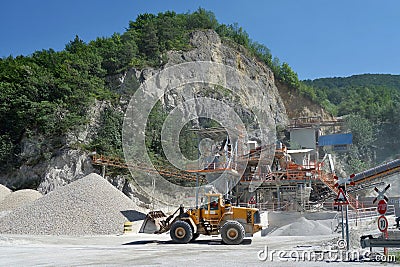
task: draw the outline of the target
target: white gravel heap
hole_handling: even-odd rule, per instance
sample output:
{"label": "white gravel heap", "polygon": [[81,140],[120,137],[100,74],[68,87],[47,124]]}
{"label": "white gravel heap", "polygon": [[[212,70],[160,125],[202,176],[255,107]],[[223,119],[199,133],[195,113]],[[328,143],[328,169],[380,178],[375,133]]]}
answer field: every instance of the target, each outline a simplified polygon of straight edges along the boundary
{"label": "white gravel heap", "polygon": [[123,223],[129,220],[133,221],[142,219],[146,216],[140,212],[141,208],[137,207],[132,201],[103,178],[96,174],[91,174],[83,178],[49,193],[33,202],[29,204],[14,210],[10,213],[0,218],[0,233],[20,234],[51,235],[87,235],[118,234],[123,232]]}
{"label": "white gravel heap", "polygon": [[270,234],[272,236],[299,236],[322,235],[327,235],[332,234],[332,230],[326,225],[331,221],[315,220],[308,220],[304,217],[300,217],[292,223],[285,225],[279,228]]}
{"label": "white gravel heap", "polygon": [[35,190],[29,189],[22,189],[24,190],[19,190],[11,193],[6,196],[0,203],[0,211],[12,210],[16,208],[20,207],[32,202],[41,197],[43,197],[41,193]]}
{"label": "white gravel heap", "polygon": [[0,185],[0,202],[8,195],[11,193],[11,190],[9,189],[5,186],[1,184]]}

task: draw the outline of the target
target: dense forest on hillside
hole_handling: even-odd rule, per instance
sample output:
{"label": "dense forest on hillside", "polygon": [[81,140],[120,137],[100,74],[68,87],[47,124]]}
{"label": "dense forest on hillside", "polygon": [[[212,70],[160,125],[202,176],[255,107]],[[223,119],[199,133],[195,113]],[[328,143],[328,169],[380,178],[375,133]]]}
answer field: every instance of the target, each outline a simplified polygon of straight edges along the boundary
{"label": "dense forest on hillside", "polygon": [[394,157],[398,157],[400,150],[399,134],[400,130],[400,119],[398,115],[400,114],[400,75],[378,74],[365,74],[346,77],[324,78],[313,80],[306,80],[301,83],[314,91],[316,96],[317,101],[330,107],[330,111],[334,114],[340,116],[346,116],[346,122],[347,130],[353,133],[354,139],[354,144],[351,152],[344,155],[347,159],[351,171],[355,172],[375,165],[380,162]]}
{"label": "dense forest on hillside", "polygon": [[340,78],[324,78],[313,80],[305,80],[303,83],[314,88],[321,102],[326,101],[334,105],[334,113],[339,116],[350,114],[358,114],[376,123],[388,121],[392,121],[396,115],[400,110],[400,75],[376,74],[365,74],[363,75],[355,75],[350,77]]}
{"label": "dense forest on hillside", "polygon": [[[213,13],[200,8],[193,13],[179,14],[172,12],[139,15],[135,21],[130,21],[125,33],[116,33],[109,37],[101,37],[86,43],[77,36],[67,44],[63,51],[46,50],[38,51],[28,56],[0,58],[0,168],[17,167],[23,159],[21,153],[21,140],[26,137],[35,136],[42,136],[50,147],[48,153],[52,153],[50,149],[64,146],[64,135],[87,122],[87,108],[96,100],[106,100],[116,105],[121,95],[132,93],[113,90],[108,78],[122,73],[131,68],[159,67],[166,62],[165,53],[169,50],[190,50],[189,33],[197,29],[213,29],[219,34],[223,41],[242,46],[252,55],[271,67],[278,79],[295,87],[299,82],[296,73],[285,63],[280,63],[278,58],[273,58],[267,47],[251,40],[246,32],[236,24],[228,25],[218,23]],[[122,156],[120,134],[123,115],[108,108],[102,115],[102,126],[97,138],[86,148],[110,155]],[[162,149],[157,136],[149,135],[146,141],[151,151],[158,155]],[[151,115],[155,122],[163,117],[162,110],[156,108]],[[149,127],[157,128],[161,124],[149,121]],[[148,132],[157,132],[155,128]],[[43,154],[44,159],[50,155]]]}

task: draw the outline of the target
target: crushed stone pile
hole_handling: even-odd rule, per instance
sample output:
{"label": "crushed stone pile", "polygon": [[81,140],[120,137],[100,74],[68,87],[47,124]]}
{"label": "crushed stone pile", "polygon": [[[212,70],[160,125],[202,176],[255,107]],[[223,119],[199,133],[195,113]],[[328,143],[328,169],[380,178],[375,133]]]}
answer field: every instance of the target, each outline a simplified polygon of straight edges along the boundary
{"label": "crushed stone pile", "polygon": [[0,202],[8,195],[12,192],[10,189],[5,186],[1,184],[0,185]]}
{"label": "crushed stone pile", "polygon": [[274,236],[300,236],[323,235],[327,235],[332,234],[331,228],[327,226],[327,222],[323,220],[309,220],[303,217],[300,217],[291,223],[278,228],[269,235]]}
{"label": "crushed stone pile", "polygon": [[123,232],[123,223],[129,220],[132,221],[140,220],[145,218],[144,210],[136,205],[136,204],[99,175],[93,173],[68,185],[51,192],[31,203],[13,210],[12,212],[0,218],[0,233],[19,234],[50,235],[101,235],[118,234]]}
{"label": "crushed stone pile", "polygon": [[0,211],[12,210],[16,208],[20,207],[32,202],[41,197],[43,197],[41,193],[35,190],[29,189],[22,189],[24,190],[19,190],[11,193],[6,196],[0,203]]}

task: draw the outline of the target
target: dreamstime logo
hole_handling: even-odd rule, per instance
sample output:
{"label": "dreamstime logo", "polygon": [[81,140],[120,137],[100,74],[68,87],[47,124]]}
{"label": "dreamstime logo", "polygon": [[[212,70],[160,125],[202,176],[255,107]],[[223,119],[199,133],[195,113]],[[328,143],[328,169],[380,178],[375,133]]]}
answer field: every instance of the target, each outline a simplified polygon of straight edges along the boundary
{"label": "dreamstime logo", "polygon": [[389,255],[387,256],[378,254],[374,254],[367,250],[363,251],[355,250],[346,250],[347,245],[345,240],[341,239],[337,241],[336,250],[329,246],[327,249],[319,250],[270,250],[267,245],[261,250],[257,251],[257,256],[258,260],[263,261],[292,261],[296,262],[301,261],[327,262],[354,261],[362,261],[366,260],[384,262],[395,262],[396,260],[395,255]]}
{"label": "dreamstime logo", "polygon": [[[203,161],[206,156],[200,148],[200,156],[194,160],[187,159],[180,149],[179,142],[180,133],[185,125],[200,118],[207,118],[215,121],[224,128],[230,140],[246,140],[250,137],[256,137],[262,146],[259,162],[265,164],[272,163],[274,153],[276,136],[275,129],[275,122],[271,115],[271,105],[267,90],[235,68],[218,63],[198,61],[184,63],[165,68],[146,80],[137,90],[131,99],[125,114],[123,129],[123,147],[125,159],[136,182],[147,194],[161,201],[168,202],[167,196],[173,196],[175,204],[178,197],[182,202],[195,196],[196,189],[205,191],[211,185],[215,187],[222,184],[229,184],[229,189],[231,189],[244,172],[245,168],[238,168],[235,183],[227,183],[231,176],[226,170],[208,184],[197,187],[185,187],[174,184],[163,178],[153,165],[150,159],[146,145],[146,126],[149,120],[151,111],[160,101],[171,108],[162,126],[161,137],[163,152],[170,164],[183,171],[188,170],[188,166],[202,166]],[[237,110],[251,112],[258,124],[254,133],[246,129],[246,125]],[[234,104],[221,100],[215,99],[214,94],[218,89],[225,95],[229,95],[236,100]],[[209,142],[209,138],[198,140],[200,145]],[[252,181],[253,189],[257,188],[258,182]],[[244,167],[246,162],[240,162]],[[204,92],[210,92],[207,96]]]}

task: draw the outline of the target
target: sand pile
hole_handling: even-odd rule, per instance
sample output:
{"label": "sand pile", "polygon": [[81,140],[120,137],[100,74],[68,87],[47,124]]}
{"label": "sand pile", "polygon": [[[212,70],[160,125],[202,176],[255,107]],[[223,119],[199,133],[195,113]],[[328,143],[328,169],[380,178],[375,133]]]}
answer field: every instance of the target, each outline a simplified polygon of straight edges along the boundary
{"label": "sand pile", "polygon": [[119,234],[123,232],[123,224],[128,220],[133,221],[143,219],[145,216],[142,209],[135,205],[134,202],[127,197],[99,175],[95,174],[91,174],[85,177],[48,194],[25,206],[15,209],[10,213],[0,218],[0,233],[25,234],[71,235]]}
{"label": "sand pile", "polygon": [[8,195],[9,195],[12,191],[5,186],[1,184],[0,185],[0,202]]}
{"label": "sand pile", "polygon": [[11,193],[6,196],[0,203],[0,211],[12,210],[16,208],[20,207],[32,202],[41,197],[43,197],[41,193],[35,190],[29,189],[25,189],[23,190],[19,190]]}
{"label": "sand pile", "polygon": [[332,233],[331,228],[327,226],[327,222],[323,220],[308,220],[304,217],[300,217],[291,223],[278,228],[269,235],[274,236],[301,236],[324,235],[328,235]]}

